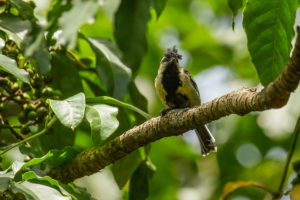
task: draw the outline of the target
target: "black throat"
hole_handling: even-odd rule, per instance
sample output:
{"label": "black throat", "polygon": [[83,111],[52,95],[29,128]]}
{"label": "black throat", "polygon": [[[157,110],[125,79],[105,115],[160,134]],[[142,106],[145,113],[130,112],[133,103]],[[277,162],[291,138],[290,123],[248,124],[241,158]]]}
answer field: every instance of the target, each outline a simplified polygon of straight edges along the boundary
{"label": "black throat", "polygon": [[166,98],[166,103],[171,107],[181,107],[180,104],[182,103],[180,99],[178,99],[178,95],[180,95],[176,93],[178,87],[181,86],[182,86],[182,84],[179,78],[179,70],[176,63],[173,62],[168,64],[163,72],[162,77],[162,83],[163,87],[167,94],[165,98]]}

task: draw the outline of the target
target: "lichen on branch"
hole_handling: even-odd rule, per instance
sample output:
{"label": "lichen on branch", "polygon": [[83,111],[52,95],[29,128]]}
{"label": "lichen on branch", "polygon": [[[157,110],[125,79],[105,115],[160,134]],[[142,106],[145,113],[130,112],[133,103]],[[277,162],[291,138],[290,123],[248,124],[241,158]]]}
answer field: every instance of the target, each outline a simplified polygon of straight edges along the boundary
{"label": "lichen on branch", "polygon": [[278,77],[261,91],[258,91],[254,88],[242,88],[231,92],[223,96],[197,107],[192,108],[187,110],[183,109],[174,109],[162,117],[156,117],[149,120],[140,125],[128,130],[118,137],[100,147],[94,147],[83,151],[74,159],[57,168],[52,169],[49,173],[50,176],[65,183],[70,182],[78,178],[98,172],[99,170],[121,158],[140,147],[164,137],[179,135],[200,125],[205,124],[231,114],[243,115],[253,111],[261,111],[284,106],[287,103],[291,93],[297,88],[300,78],[300,29],[298,25],[297,30],[297,40],[291,57],[287,65]]}

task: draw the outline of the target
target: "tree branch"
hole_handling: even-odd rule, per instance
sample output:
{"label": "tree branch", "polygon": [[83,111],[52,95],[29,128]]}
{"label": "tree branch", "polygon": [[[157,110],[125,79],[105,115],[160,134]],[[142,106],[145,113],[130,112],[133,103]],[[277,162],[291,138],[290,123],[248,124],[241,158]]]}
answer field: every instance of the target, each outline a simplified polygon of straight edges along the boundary
{"label": "tree branch", "polygon": [[99,170],[121,158],[140,147],[164,137],[179,135],[200,125],[205,124],[231,114],[236,114],[243,115],[253,111],[261,111],[273,108],[279,108],[285,105],[288,101],[290,94],[297,88],[300,78],[300,28],[297,26],[297,39],[293,53],[287,65],[278,77],[261,91],[257,92],[255,88],[243,88],[229,93],[212,101],[197,107],[186,110],[175,109],[169,112],[163,117],[155,117],[127,131],[118,137],[100,147],[96,147],[85,150],[78,154],[76,158],[61,166],[50,171],[49,175],[56,179],[60,180],[65,183],[72,181],[78,178],[98,172]]}

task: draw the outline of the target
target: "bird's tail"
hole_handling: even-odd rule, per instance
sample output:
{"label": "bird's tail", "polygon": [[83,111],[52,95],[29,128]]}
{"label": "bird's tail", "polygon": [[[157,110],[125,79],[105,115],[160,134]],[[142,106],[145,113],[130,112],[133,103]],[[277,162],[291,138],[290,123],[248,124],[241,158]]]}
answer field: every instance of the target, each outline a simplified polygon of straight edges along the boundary
{"label": "bird's tail", "polygon": [[206,156],[207,155],[211,152],[216,152],[217,150],[217,148],[214,137],[213,136],[209,130],[206,125],[203,125],[198,127],[197,126],[196,130],[195,130],[201,146],[201,152],[202,156]]}

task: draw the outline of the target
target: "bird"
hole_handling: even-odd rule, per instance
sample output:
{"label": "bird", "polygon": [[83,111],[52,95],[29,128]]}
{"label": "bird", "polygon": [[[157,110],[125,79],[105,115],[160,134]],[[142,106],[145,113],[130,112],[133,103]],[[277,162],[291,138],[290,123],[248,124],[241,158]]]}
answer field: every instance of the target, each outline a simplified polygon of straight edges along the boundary
{"label": "bird", "polygon": [[[170,48],[165,52],[160,64],[157,75],[155,79],[155,85],[156,91],[162,103],[166,108],[160,112],[162,116],[166,114],[169,110],[177,108],[190,108],[201,105],[201,100],[199,91],[197,85],[194,80],[190,73],[184,68],[180,67],[179,60],[182,59],[182,56],[178,54],[178,49],[174,46],[173,48]],[[214,137],[205,124],[200,126],[196,127],[195,131],[200,143],[201,149],[201,155],[204,156],[208,155],[211,152],[216,152],[217,148]]]}

